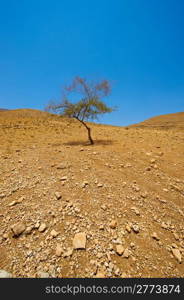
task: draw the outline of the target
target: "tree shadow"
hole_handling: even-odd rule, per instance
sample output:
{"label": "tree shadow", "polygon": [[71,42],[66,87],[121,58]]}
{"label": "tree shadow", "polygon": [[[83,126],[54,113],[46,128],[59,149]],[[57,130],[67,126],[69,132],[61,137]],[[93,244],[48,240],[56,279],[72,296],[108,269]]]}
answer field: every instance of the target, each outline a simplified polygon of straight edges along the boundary
{"label": "tree shadow", "polygon": [[112,140],[101,140],[97,139],[99,140],[94,140],[94,144],[92,145],[87,141],[80,141],[82,140],[74,141],[70,141],[66,143],[63,143],[63,145],[70,146],[88,146],[103,145],[110,145],[114,144],[114,141]]}

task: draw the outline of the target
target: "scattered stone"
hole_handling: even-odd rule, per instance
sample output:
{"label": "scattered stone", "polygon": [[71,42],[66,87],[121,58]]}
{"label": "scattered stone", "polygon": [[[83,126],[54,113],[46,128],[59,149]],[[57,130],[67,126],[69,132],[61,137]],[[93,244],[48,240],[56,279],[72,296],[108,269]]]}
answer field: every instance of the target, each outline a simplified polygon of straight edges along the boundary
{"label": "scattered stone", "polygon": [[1,269],[0,272],[0,278],[12,278],[13,277],[12,274],[6,271]]}
{"label": "scattered stone", "polygon": [[111,261],[111,257],[109,253],[105,254],[107,255],[107,258],[109,262]]}
{"label": "scattered stone", "polygon": [[55,251],[56,255],[56,256],[60,257],[63,251],[62,247],[58,244],[57,243],[56,249],[56,253]]}
{"label": "scattered stone", "polygon": [[23,233],[26,229],[26,228],[25,224],[21,222],[21,223],[16,224],[11,227],[13,228],[11,228],[15,237],[17,237]]}
{"label": "scattered stone", "polygon": [[46,230],[47,226],[45,223],[43,223],[39,226],[38,231],[40,232],[44,232]]}
{"label": "scattered stone", "polygon": [[138,225],[132,225],[132,228],[135,233],[139,233],[140,230]]}
{"label": "scattered stone", "polygon": [[151,171],[151,167],[148,167],[144,170],[148,171]]}
{"label": "scattered stone", "polygon": [[55,196],[58,201],[60,198],[61,200],[62,196],[60,192],[55,192]]}
{"label": "scattered stone", "polygon": [[25,197],[23,196],[21,197],[17,200],[17,203],[21,203],[24,199],[25,201]]}
{"label": "scattered stone", "polygon": [[154,169],[158,169],[158,167],[155,163],[153,166]]}
{"label": "scattered stone", "polygon": [[129,163],[126,163],[124,166],[124,168],[128,168],[133,166]]}
{"label": "scattered stone", "polygon": [[102,205],[101,208],[102,210],[106,211],[107,210],[107,206],[106,205]]}
{"label": "scattered stone", "polygon": [[174,249],[176,248],[172,249],[172,253],[173,255],[180,264],[182,260],[181,254],[179,249]]}
{"label": "scattered stone", "polygon": [[84,181],[81,186],[83,188],[85,188],[88,184],[88,182],[86,181]]}
{"label": "scattered stone", "polygon": [[64,258],[69,257],[73,254],[73,250],[74,249],[70,248],[65,252],[64,251],[63,256]]}
{"label": "scattered stone", "polygon": [[143,198],[146,198],[148,195],[148,193],[146,192],[142,193],[139,195]]}
{"label": "scattered stone", "polygon": [[62,176],[60,180],[62,181],[66,181],[67,180],[67,176],[63,176],[63,178]]}
{"label": "scattered stone", "polygon": [[100,259],[104,256],[104,254],[100,252],[101,253],[97,253],[97,258]]}
{"label": "scattered stone", "polygon": [[121,256],[124,252],[125,249],[124,248],[122,245],[118,245],[117,244],[116,249],[117,254]]}
{"label": "scattered stone", "polygon": [[109,225],[111,229],[115,229],[117,226],[117,221],[116,220],[112,220]]}
{"label": "scattered stone", "polygon": [[151,164],[152,164],[156,162],[156,159],[152,159],[150,160]]}
{"label": "scattered stone", "polygon": [[166,204],[167,202],[167,201],[163,199],[159,199],[160,202]]}
{"label": "scattered stone", "polygon": [[124,251],[123,256],[125,258],[129,258],[130,254],[129,250],[128,249],[127,247]]}
{"label": "scattered stone", "polygon": [[121,275],[120,274],[120,269],[118,268],[114,270],[114,274],[117,276]]}
{"label": "scattered stone", "polygon": [[168,229],[168,225],[166,223],[162,222],[161,227],[164,229]]}
{"label": "scattered stone", "polygon": [[103,184],[102,183],[98,183],[97,186],[98,188],[103,187]]}
{"label": "scattered stone", "polygon": [[9,207],[13,206],[17,204],[17,201],[13,200],[15,201],[13,201],[8,205]]}
{"label": "scattered stone", "polygon": [[134,191],[139,192],[140,190],[141,189],[137,186],[135,186],[133,187]]}
{"label": "scattered stone", "polygon": [[8,234],[4,233],[6,234],[3,234],[3,239],[5,239],[5,241],[8,237]]}
{"label": "scattered stone", "polygon": [[139,210],[135,207],[131,207],[131,211],[132,209],[134,211],[136,215],[140,216],[140,214]]}
{"label": "scattered stone", "polygon": [[26,228],[25,234],[27,234],[27,235],[31,233],[33,229],[33,228],[34,227],[30,226]]}
{"label": "scattered stone", "polygon": [[171,246],[173,247],[171,248],[176,248],[177,250],[178,246],[174,243],[173,242]]}
{"label": "scattered stone", "polygon": [[50,278],[50,277],[49,273],[41,271],[38,271],[37,273],[37,277],[40,278]]}
{"label": "scattered stone", "polygon": [[131,228],[127,223],[126,228],[127,232],[130,233],[131,233]]}
{"label": "scattered stone", "polygon": [[153,154],[149,152],[146,153],[147,156],[151,156]]}
{"label": "scattered stone", "polygon": [[173,233],[175,240],[179,240],[179,235],[177,233]]}
{"label": "scattered stone", "polygon": [[80,233],[75,234],[73,241],[73,245],[74,249],[85,249],[86,247],[86,234],[84,232],[80,232]]}
{"label": "scattered stone", "polygon": [[130,244],[130,247],[133,249],[135,249],[135,245],[132,241]]}
{"label": "scattered stone", "polygon": [[104,225],[101,224],[99,227],[100,230],[104,230]]}
{"label": "scattered stone", "polygon": [[160,239],[155,231],[151,236],[151,237],[157,241],[161,240]]}
{"label": "scattered stone", "polygon": [[165,153],[162,152],[158,152],[158,155],[161,156]]}
{"label": "scattered stone", "polygon": [[58,236],[60,234],[53,229],[50,233],[50,235],[54,238]]}
{"label": "scattered stone", "polygon": [[60,164],[55,168],[60,169],[66,169],[68,167],[67,163],[62,163]]}
{"label": "scattered stone", "polygon": [[40,226],[40,222],[38,221],[34,226],[35,229],[38,229]]}

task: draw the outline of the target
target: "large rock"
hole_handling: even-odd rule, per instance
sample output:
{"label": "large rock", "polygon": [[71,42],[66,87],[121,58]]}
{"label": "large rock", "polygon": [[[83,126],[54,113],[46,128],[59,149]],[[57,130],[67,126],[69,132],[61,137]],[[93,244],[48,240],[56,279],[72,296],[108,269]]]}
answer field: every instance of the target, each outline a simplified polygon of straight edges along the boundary
{"label": "large rock", "polygon": [[86,247],[86,234],[83,232],[75,234],[73,241],[73,248],[76,249],[85,249]]}
{"label": "large rock", "polygon": [[12,229],[13,233],[14,236],[17,237],[23,233],[26,229],[26,227],[24,223],[20,222],[21,223],[18,223],[14,225],[13,225],[11,229]]}

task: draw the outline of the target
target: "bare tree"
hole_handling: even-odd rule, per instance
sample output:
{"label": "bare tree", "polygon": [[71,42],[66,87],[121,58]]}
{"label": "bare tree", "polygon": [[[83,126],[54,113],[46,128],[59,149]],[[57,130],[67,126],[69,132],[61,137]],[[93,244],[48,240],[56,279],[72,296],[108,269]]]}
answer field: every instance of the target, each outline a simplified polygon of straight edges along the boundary
{"label": "bare tree", "polygon": [[[56,104],[53,102],[49,103],[45,110],[51,111],[62,115],[68,117],[77,119],[87,130],[88,134],[88,137],[90,144],[94,144],[91,134],[91,129],[86,123],[86,121],[98,119],[98,116],[103,114],[113,112],[114,108],[107,107],[107,105],[100,99],[102,98],[110,93],[110,85],[109,81],[105,80],[98,83],[89,82],[88,83],[86,79],[76,76],[70,85],[64,87],[63,94],[63,98],[61,103]],[[74,97],[78,96],[81,98],[75,102],[69,100],[69,96],[74,96]]]}

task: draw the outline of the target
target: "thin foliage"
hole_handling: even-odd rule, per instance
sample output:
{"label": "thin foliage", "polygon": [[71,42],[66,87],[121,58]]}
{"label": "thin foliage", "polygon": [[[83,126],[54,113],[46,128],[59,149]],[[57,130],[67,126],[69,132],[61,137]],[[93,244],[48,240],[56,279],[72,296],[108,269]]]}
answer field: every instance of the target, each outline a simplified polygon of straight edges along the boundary
{"label": "thin foliage", "polygon": [[[46,108],[47,111],[51,111],[70,118],[75,118],[79,121],[85,126],[88,131],[88,137],[91,144],[94,144],[91,136],[90,129],[85,122],[91,120],[97,120],[100,115],[111,112],[115,110],[115,108],[109,107],[100,99],[104,97],[108,96],[111,90],[109,81],[105,80],[98,83],[90,82],[90,83],[85,79],[78,76],[74,78],[71,84],[64,87],[63,93],[63,97],[61,102],[57,104],[51,101]],[[74,94],[80,96],[80,100],[75,102],[70,100],[69,101],[69,97]]]}

